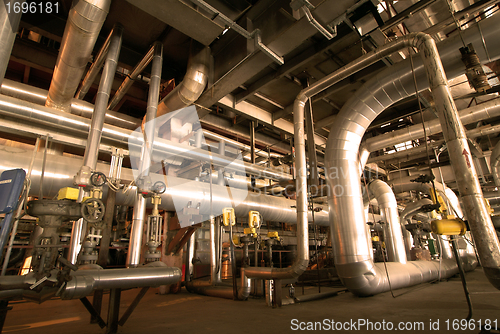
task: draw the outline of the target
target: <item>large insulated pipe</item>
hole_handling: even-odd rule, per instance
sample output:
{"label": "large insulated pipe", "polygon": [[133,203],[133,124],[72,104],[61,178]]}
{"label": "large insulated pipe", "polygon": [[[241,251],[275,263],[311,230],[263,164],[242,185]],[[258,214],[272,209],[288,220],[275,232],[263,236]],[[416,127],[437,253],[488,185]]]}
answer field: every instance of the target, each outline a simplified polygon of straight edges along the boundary
{"label": "large insulated pipe", "polygon": [[[422,124],[416,124],[405,128],[390,132],[367,139],[363,144],[363,147],[372,152],[401,143],[411,140],[416,140],[424,137],[424,130]],[[497,98],[478,105],[464,109],[459,112],[460,120],[464,125],[478,122],[487,119],[500,116],[500,98]],[[434,119],[424,123],[427,136],[435,135],[442,132],[441,125],[438,119]]]}
{"label": "large insulated pipe", "polygon": [[[357,154],[360,141],[367,127],[376,116],[391,104],[407,96],[412,91],[402,84],[402,79],[411,78],[411,72],[404,78],[403,74],[409,71],[399,73],[394,67],[387,71],[380,73],[366,84],[344,105],[343,110],[336,119],[336,123],[332,128],[331,133],[337,134],[343,132],[339,139],[330,136],[328,155],[328,166],[338,168],[350,170],[349,174],[355,175],[354,171],[357,166]],[[457,159],[457,180],[460,180],[461,192],[467,202],[466,210],[477,239],[481,240],[478,244],[479,253],[485,258],[488,268],[485,272],[490,280],[496,285],[497,278],[494,272],[497,265],[496,261],[500,261],[500,254],[496,254],[498,249],[498,242],[484,204],[475,172],[467,163],[468,148],[464,147],[459,153],[454,147],[453,159]],[[455,116],[451,121],[450,107],[453,103],[447,88],[443,70],[438,59],[428,59],[435,51],[429,52],[425,51],[423,55],[430,77],[431,87],[437,94],[435,101],[439,111],[441,122],[443,122],[443,115],[447,115],[449,123],[444,126],[450,126],[454,129],[448,129],[444,138],[454,143],[450,145],[460,146],[450,133],[455,133],[461,136],[463,128],[455,123]],[[334,237],[339,230],[347,233],[351,224],[355,220],[350,215],[362,210],[359,194],[359,179],[353,177],[348,186],[344,180],[330,180],[330,185],[344,187],[348,196],[336,197],[334,202],[330,201],[330,212],[335,220],[345,217],[341,227],[334,223]],[[339,275],[347,275],[352,277],[352,266],[359,266],[364,260],[352,261],[338,255],[340,250],[336,250],[336,260]],[[482,34],[484,45],[495,45],[495,30],[491,20],[485,20],[480,23],[483,33],[486,25],[492,28],[487,34]],[[353,289],[360,285],[366,279],[361,271],[357,275],[357,280],[347,279],[355,283]],[[377,291],[389,288],[376,287],[371,283],[361,293],[366,293],[372,288]],[[432,42],[429,38],[418,41],[424,46],[433,48]],[[417,88],[421,89],[429,86],[419,84]],[[500,54],[497,49],[496,52],[489,52],[490,55]],[[338,235],[342,238],[346,238],[349,234]],[[367,269],[371,267],[371,263],[366,263]],[[466,137],[458,141],[463,143]],[[341,212],[340,216],[335,212]],[[439,79],[435,76],[441,75]]]}
{"label": "large insulated pipe", "polygon": [[[0,96],[0,115],[12,117],[28,122],[64,129],[73,133],[87,134],[90,128],[90,121],[85,118],[53,109],[48,108],[7,96]],[[215,167],[233,168],[236,170],[245,170],[246,173],[257,176],[277,180],[292,180],[294,176],[274,169],[248,163],[203,150],[195,149],[191,147],[162,139],[156,139],[153,144],[155,157],[160,157],[166,153],[170,158],[172,154],[181,155],[187,159],[211,161]],[[133,131],[109,125],[104,125],[102,133],[102,139],[110,140],[124,147],[143,139],[135,136]]]}
{"label": "large insulated pipe", "polygon": [[[49,91],[43,89],[6,79],[5,79],[0,88],[0,93],[4,95],[12,97],[39,105],[44,105]],[[141,126],[141,121],[135,118],[124,114],[109,110],[106,110],[105,123],[111,125],[126,129],[134,130]],[[71,101],[71,113],[91,120],[95,105],[91,104],[91,103],[73,98]]]}
{"label": "large insulated pipe", "polygon": [[64,111],[69,112],[71,101],[79,85],[87,64],[89,60],[99,33],[109,11],[111,0],[79,0],[74,2],[69,14],[61,44],[61,48],[56,63],[46,103],[46,106]]}
{"label": "large insulated pipe", "polygon": [[189,59],[187,71],[182,82],[171,91],[159,104],[157,114],[158,117],[168,113],[188,106],[194,103],[202,93],[208,81],[208,76],[210,57],[211,52],[209,47],[204,47],[203,49]]}
{"label": "large insulated pipe", "polygon": [[83,79],[80,87],[75,95],[76,98],[81,100],[87,95],[88,91],[94,82],[105,63],[109,49],[111,41],[113,35],[116,34],[114,28],[109,34],[101,48],[95,57],[94,61]]}
{"label": "large insulated pipe", "polygon": [[[269,196],[256,192],[250,192],[246,190],[224,187],[213,185],[213,194],[229,194],[229,189],[234,199],[241,199],[240,203],[235,207],[235,213],[237,217],[244,218],[248,217],[248,212],[252,210],[259,211],[266,221],[274,221],[295,224],[296,218],[295,201],[281,197]],[[170,176],[166,179],[162,174],[151,174],[153,184],[157,181],[162,181],[169,185],[162,197],[160,209],[168,211],[176,211],[176,203],[200,203],[200,212],[210,212],[210,184]],[[73,186],[73,177],[81,166],[81,158],[48,155],[43,182],[43,188],[48,198],[56,196],[60,188]],[[32,153],[32,149],[27,150],[19,148],[0,146],[0,152],[3,160],[0,166],[0,171],[16,168],[28,169]],[[39,188],[42,162],[43,157],[36,157],[32,176],[31,196],[36,196]],[[126,192],[118,192],[116,200],[117,205],[133,206],[136,200],[135,187]],[[328,211],[315,212],[315,222],[322,226],[328,226]],[[213,201],[213,212],[221,212],[228,203],[223,201]],[[134,180],[132,169],[122,168],[122,180]],[[96,171],[107,174],[109,170],[109,164],[97,163]],[[308,219],[312,223],[312,214],[308,213]]]}
{"label": "large insulated pipe", "polygon": [[309,263],[309,242],[308,223],[307,174],[306,155],[304,127],[304,120],[305,116],[304,112],[305,102],[296,99],[294,105],[294,112],[293,116],[294,128],[294,138],[296,177],[296,207],[297,239],[297,249],[296,256],[293,263],[290,267],[286,268],[252,267],[245,268],[245,274],[248,278],[267,279],[285,279],[298,277],[305,271]]}
{"label": "large insulated pipe", "polygon": [[396,262],[404,264],[406,263],[407,256],[404,243],[402,231],[400,223],[397,202],[394,194],[391,188],[383,180],[373,180],[368,186],[370,193],[376,198],[384,224],[384,239],[389,262]]}
{"label": "large insulated pipe", "polygon": [[[71,272],[71,279],[66,284],[60,295],[62,299],[79,299],[87,296],[96,290],[111,289],[115,288],[126,289],[142,287],[157,287],[163,285],[173,284],[177,282],[183,277],[180,269],[175,267],[168,267],[161,263],[156,263],[155,266],[142,266],[138,268],[128,269],[100,269],[80,270]],[[12,296],[20,296],[25,295],[28,297],[36,296],[36,292],[29,289],[36,281],[33,273],[30,274],[22,276],[4,276],[0,278],[0,290],[13,290]],[[57,288],[53,288],[50,294],[52,296],[57,292]],[[46,291],[42,290],[41,295]]]}
{"label": "large insulated pipe", "polygon": [[500,187],[500,174],[499,176],[500,170],[500,140],[495,146],[490,156],[490,165],[491,173],[493,177],[494,181],[496,187]]}
{"label": "large insulated pipe", "polygon": [[14,10],[14,6],[18,6],[21,7],[25,0],[20,1],[16,0],[6,0],[0,8],[0,85],[4,78],[16,36],[22,14],[22,10]]}
{"label": "large insulated pipe", "polygon": [[[346,241],[355,236],[354,240],[366,240],[367,236],[364,227],[363,205],[359,175],[359,146],[364,133],[369,125],[382,110],[381,106],[388,102],[401,98],[401,86],[397,86],[391,80],[390,84],[380,86],[381,94],[373,94],[367,91],[362,87],[359,91],[362,98],[351,99],[346,103],[337,117],[329,136],[326,154],[327,180],[331,189],[341,188],[342,194],[334,193],[329,199],[332,233],[336,266],[340,277],[353,293],[364,295],[387,291],[390,286],[384,276],[384,272],[373,263],[366,242],[357,242],[346,248]],[[444,76],[434,41],[427,35],[419,33],[407,35],[361,57],[356,61],[329,75],[299,94],[296,101],[305,102],[308,98],[380,59],[394,52],[407,47],[415,47],[426,50],[421,53],[427,66],[431,65]],[[394,272],[390,273],[392,288],[403,286],[411,281],[402,278],[409,275],[404,271],[398,274]],[[330,177],[329,170],[340,169],[346,177],[340,179]],[[351,105],[359,101],[368,106],[365,113],[361,113]],[[417,284],[424,281],[420,272],[411,284]],[[303,112],[303,103],[298,105],[294,112]],[[441,89],[437,87],[436,96],[440,99]],[[399,270],[412,267],[400,264]],[[435,75],[431,73],[430,81],[435,82]],[[431,263],[422,267],[432,267]],[[437,272],[430,276],[437,277]]]}
{"label": "large insulated pipe", "polygon": [[95,108],[93,113],[85,151],[83,161],[83,166],[87,167],[91,170],[95,169],[97,163],[97,159],[99,151],[98,149],[101,141],[102,132],[105,120],[105,115],[107,110],[107,106],[118,62],[122,41],[122,36],[123,28],[120,24],[116,24],[113,29],[110,39],[109,48],[107,55],[96,98]]}
{"label": "large insulated pipe", "polygon": [[[40,105],[44,105],[47,98],[48,91],[43,89],[7,79],[5,79],[0,87],[0,94],[5,95],[36,104]],[[126,129],[135,130],[141,126],[140,120],[118,112],[110,110],[109,105],[105,117],[105,123],[111,125]],[[205,138],[214,140],[218,142],[224,140],[228,145],[246,152],[250,152],[250,146],[238,141],[230,139],[208,130],[203,129],[201,133]],[[77,115],[90,119],[92,116],[95,106],[88,102],[76,99],[72,99],[71,104],[71,113]],[[267,158],[269,156],[267,152],[259,150],[256,155]],[[271,157],[274,158],[282,157],[282,154],[271,152]],[[239,138],[242,134],[236,134]]]}
{"label": "large insulated pipe", "polygon": [[[140,172],[140,178],[148,177],[150,168],[152,161],[152,154],[154,138],[155,122],[155,118],[157,111],[159,91],[161,82],[161,76],[163,57],[163,45],[159,42],[155,42],[153,48],[152,66],[151,77],[149,85],[148,100],[146,115],[146,123],[144,127],[144,140],[141,153],[139,174]],[[146,199],[140,191],[136,188],[136,197],[133,209],[133,217],[131,233],[127,257],[127,267],[137,267],[140,263],[140,258],[142,247],[142,242],[144,231],[144,226],[146,218]]]}

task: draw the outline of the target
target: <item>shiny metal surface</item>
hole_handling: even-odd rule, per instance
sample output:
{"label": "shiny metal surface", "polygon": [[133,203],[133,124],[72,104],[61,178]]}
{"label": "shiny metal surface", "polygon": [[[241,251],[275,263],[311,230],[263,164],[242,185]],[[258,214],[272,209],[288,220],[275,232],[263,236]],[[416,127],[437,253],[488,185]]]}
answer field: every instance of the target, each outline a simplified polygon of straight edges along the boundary
{"label": "shiny metal surface", "polygon": [[[395,71],[396,64],[388,71],[382,72],[366,84],[344,105],[331,129],[327,145],[325,162],[326,168],[327,182],[331,189],[340,189],[342,193],[333,192],[329,199],[331,221],[332,239],[334,247],[334,257],[339,276],[352,292],[356,293],[369,294],[387,290],[389,286],[384,283],[384,279],[374,277],[369,280],[366,274],[370,271],[376,276],[377,272],[373,270],[374,266],[366,241],[367,236],[364,227],[363,205],[359,177],[359,158],[358,153],[361,140],[367,128],[377,115],[383,111],[386,107],[407,96],[412,90],[405,90],[397,79],[402,73]],[[403,38],[390,43],[361,57],[356,61],[335,72],[311,87],[302,94],[305,98],[309,97],[328,87],[341,78],[352,73],[377,58],[395,51],[399,48],[411,46],[418,47],[421,55],[426,55],[425,60],[429,60],[429,55],[433,56],[432,70],[440,63],[435,46],[431,38],[424,34],[418,33],[408,35]],[[414,281],[405,279],[409,274],[402,269],[412,268],[413,263],[401,266],[401,271],[390,275],[391,281],[412,283]],[[331,171],[336,169],[343,171],[343,177],[331,177]],[[445,93],[438,89],[432,92],[437,95]],[[384,276],[383,271],[377,275]],[[356,242],[346,242],[352,239]],[[431,77],[431,83],[435,77]],[[422,277],[421,272],[418,276]]]}
{"label": "shiny metal surface", "polygon": [[195,55],[189,59],[187,71],[182,82],[162,100],[158,106],[157,117],[185,107],[190,105],[196,101],[202,93],[207,83],[210,57],[211,52],[209,47],[205,47]]}
{"label": "shiny metal surface", "polygon": [[72,279],[67,284],[61,295],[61,299],[77,299],[85,297],[95,290],[104,289],[119,288],[124,289],[142,287],[157,287],[161,285],[173,284],[177,282],[183,277],[180,269],[175,267],[166,267],[162,262],[163,266],[143,266],[131,269],[108,269],[80,270],[71,273]]}
{"label": "shiny metal surface", "polygon": [[111,111],[118,104],[128,91],[134,82],[137,78],[144,70],[152,60],[155,46],[152,46],[140,62],[135,66],[130,75],[127,76],[119,88],[115,93],[112,98],[107,108]]}
{"label": "shiny metal surface", "polygon": [[97,76],[104,65],[109,50],[110,44],[112,37],[115,32],[112,30],[109,34],[101,48],[97,54],[91,66],[84,77],[80,86],[78,90],[75,95],[76,98],[82,100],[86,95],[88,91],[94,82]]}
{"label": "shiny metal surface", "polygon": [[79,0],[74,2],[69,14],[61,44],[61,46],[54,71],[46,103],[46,106],[68,112],[70,108],[71,101],[80,83],[84,71],[89,59],[102,26],[107,16],[111,2],[111,0]]}
{"label": "shiny metal surface", "polygon": [[[41,106],[14,98],[6,96],[0,96],[0,114],[11,117],[38,124],[44,124],[49,126],[53,126],[83,135],[88,133],[90,126],[90,122],[88,119],[61,111]],[[275,169],[257,165],[253,165],[239,160],[236,160],[203,150],[192,150],[191,147],[172,142],[164,139],[155,139],[153,147],[155,157],[161,158],[163,154],[171,155],[178,154],[187,159],[211,161],[216,166],[226,167],[226,169],[233,167],[237,170],[245,170],[246,173],[257,176],[278,180],[292,180],[293,176]],[[110,140],[123,147],[129,145],[129,140],[133,143],[143,138],[136,138],[131,130],[124,129],[109,125],[103,126],[102,138]]]}
{"label": "shiny metal surface", "polygon": [[[235,208],[236,217],[246,218],[250,210],[256,210],[260,212],[266,221],[278,221],[292,224],[296,223],[297,217],[295,208],[295,201],[280,197],[270,196],[241,189],[232,189],[233,197],[243,199]],[[200,204],[200,210],[209,212],[210,187],[208,183],[194,181],[169,176],[168,183],[169,187],[162,197],[162,201],[159,207],[164,210],[175,211],[174,199],[182,203],[195,202]],[[43,189],[47,196],[52,197],[56,195],[59,189],[63,187],[72,186],[72,178],[78,171],[81,164],[81,159],[63,156],[51,159],[50,155],[46,163]],[[0,146],[0,153],[4,159],[0,166],[0,171],[15,168],[29,168],[32,150]],[[117,205],[133,206],[136,200],[134,187],[126,193],[118,192],[116,201]],[[42,157],[36,157],[32,180],[31,195],[35,195],[39,186],[42,161]],[[323,208],[323,210],[315,213],[315,222],[322,226],[328,226],[328,215],[327,208]],[[132,170],[123,167],[121,179],[126,180],[134,180]],[[214,201],[214,212],[221,212],[227,203]],[[96,170],[106,174],[109,170],[109,165],[98,163]],[[216,185],[212,185],[214,193],[222,193],[227,192],[227,188]],[[161,181],[165,182],[164,176],[159,174],[152,174],[152,182]],[[312,223],[312,216],[309,211],[308,218]]]}
{"label": "shiny metal surface", "polygon": [[[364,142],[364,146],[368,151],[372,152],[410,140],[416,140],[424,137],[424,132],[422,124],[417,124],[405,128],[381,135],[375,137],[369,138]],[[500,97],[487,102],[462,110],[459,113],[460,119],[464,125],[478,122],[490,118],[500,116]],[[426,131],[428,136],[437,134],[442,132],[439,119],[434,119],[425,123]]]}
{"label": "shiny metal surface", "polygon": [[68,253],[68,261],[76,265],[77,264],[78,256],[80,252],[85,235],[86,231],[86,227],[87,225],[83,218],[73,221],[73,224],[71,232],[70,245]]}
{"label": "shiny metal surface", "polygon": [[[359,145],[365,130],[374,118],[387,107],[412,93],[414,89],[414,84],[408,69],[408,65],[402,62],[386,70],[381,72],[365,84],[343,107],[330,131],[336,136],[330,136],[328,141],[325,161],[327,168],[327,176],[332,168],[340,169],[346,177],[340,178],[327,178],[331,189],[340,188],[343,192],[329,199],[330,210],[335,259],[340,277],[358,282],[354,284],[372,284],[374,291],[379,290],[374,281],[364,283],[363,271],[358,271],[358,277],[354,278],[353,273],[349,273],[349,267],[356,268],[360,262],[370,261],[366,242],[346,243],[345,240],[365,240],[367,234],[363,228],[355,228],[359,221],[364,222],[362,200],[358,175],[358,155]],[[440,55],[447,59],[446,64],[450,71],[452,77],[459,73],[462,67],[457,56],[453,52],[453,44],[460,45],[458,39],[450,38],[441,45],[444,52]],[[480,22],[482,27],[489,26],[491,33],[485,39],[488,46],[498,49],[494,41],[494,31],[499,29],[491,19]],[[415,65],[418,87],[422,89],[428,87],[422,72],[422,59],[418,64],[415,58]],[[306,96],[316,93],[329,86],[331,80],[325,79]],[[415,46],[431,42],[425,35],[421,34],[413,41]],[[463,33],[469,38],[478,38],[477,27],[473,27]],[[340,75],[342,71],[349,71],[355,65],[347,66],[326,78],[333,78]],[[364,60],[370,57],[369,53],[359,59]],[[447,93],[438,88],[436,93]],[[360,268],[365,271],[367,265],[363,264]],[[488,54],[500,54],[497,50]],[[481,56],[484,61],[484,52]],[[432,69],[437,69],[433,64]]]}
{"label": "shiny metal surface", "polygon": [[22,10],[17,13],[13,10],[9,13],[7,10],[7,4],[9,4],[9,8],[13,7],[16,2],[21,6],[25,1],[25,0],[20,1],[16,0],[8,0],[4,1],[4,5],[0,7],[0,84],[2,83],[5,75],[18,29],[20,21],[22,14]]}
{"label": "shiny metal surface", "polygon": [[109,47],[105,60],[105,64],[103,70],[96,98],[95,108],[93,113],[83,160],[83,165],[88,167],[92,170],[94,170],[96,166],[104,123],[107,106],[117,66],[122,42],[122,37],[123,27],[117,23],[114,27],[110,36]]}
{"label": "shiny metal surface", "polygon": [[[1,94],[17,98],[29,102],[40,105],[44,105],[49,91],[43,89],[6,79],[5,79],[0,87],[0,92]],[[109,110],[107,110],[105,117],[105,123],[111,125],[127,129],[135,129],[139,127],[141,123],[140,120],[127,115]],[[90,119],[94,110],[95,106],[91,103],[73,98],[71,101],[71,106],[70,113]]]}
{"label": "shiny metal surface", "polygon": [[[146,122],[144,126],[144,141],[142,146],[140,166],[140,173],[139,177],[145,177],[149,175],[152,161],[152,150],[154,138],[155,116],[157,111],[159,91],[161,82],[161,74],[163,58],[163,45],[156,41],[153,47],[152,68],[148,96],[148,101],[146,113]],[[144,233],[144,226],[146,219],[146,199],[136,187],[135,192],[135,201],[133,207],[133,216],[127,258],[127,267],[135,267],[139,265],[141,260],[142,241]]]}
{"label": "shiny metal surface", "polygon": [[[307,173],[305,139],[304,128],[304,102],[296,99],[294,103],[294,113],[293,117],[294,125],[294,135],[296,174],[296,212],[297,234],[297,253],[293,263],[289,268],[245,267],[245,275],[250,278],[269,279],[282,279],[298,277],[305,271],[309,263],[309,241],[308,224]],[[265,215],[263,219],[267,219]]]}
{"label": "shiny metal surface", "polygon": [[490,158],[490,165],[491,173],[493,177],[494,181],[496,187],[500,187],[500,174],[499,176],[500,170],[500,142],[498,142],[495,146],[491,153]]}
{"label": "shiny metal surface", "polygon": [[374,180],[368,185],[368,189],[376,199],[380,209],[380,213],[384,222],[384,239],[389,262],[397,262],[405,264],[407,258],[399,216],[397,202],[394,194],[391,188],[384,181],[378,180]]}
{"label": "shiny metal surface", "polygon": [[[136,199],[133,205],[133,211],[132,222],[127,258],[126,267],[131,268],[136,267],[140,265],[141,258],[142,242],[144,231],[144,226],[146,218],[146,200],[143,195],[135,191],[136,195]],[[117,199],[116,204],[121,204]]]}

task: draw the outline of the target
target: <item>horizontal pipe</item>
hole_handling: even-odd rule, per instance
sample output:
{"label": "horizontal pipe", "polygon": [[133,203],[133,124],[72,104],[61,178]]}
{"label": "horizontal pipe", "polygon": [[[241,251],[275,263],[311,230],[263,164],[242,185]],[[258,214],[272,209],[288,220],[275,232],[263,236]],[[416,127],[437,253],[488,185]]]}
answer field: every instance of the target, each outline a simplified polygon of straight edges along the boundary
{"label": "horizontal pipe", "polygon": [[[28,122],[32,122],[49,126],[54,126],[67,131],[76,132],[87,134],[90,128],[90,120],[82,117],[70,114],[57,110],[48,108],[7,96],[0,96],[0,114],[6,116],[13,117]],[[278,180],[292,180],[294,176],[274,169],[264,167],[229,158],[221,155],[201,150],[185,145],[179,144],[163,139],[156,139],[154,143],[154,158],[163,159],[165,154],[169,157],[177,156],[198,161],[211,161],[214,166],[221,167],[231,170],[245,171],[246,173],[260,177],[268,178]],[[108,125],[104,125],[102,132],[102,139],[110,140],[124,147],[129,146],[142,146],[142,142],[143,138],[141,133]]]}
{"label": "horizontal pipe", "polygon": [[[381,135],[366,139],[364,146],[368,151],[372,152],[411,140],[417,140],[424,137],[424,130],[422,124],[416,124],[411,126]],[[475,123],[487,119],[500,116],[500,98],[496,98],[494,99],[475,106],[464,109],[459,112],[460,118],[464,125]],[[439,119],[434,119],[424,123],[427,136],[435,135],[442,132],[442,131]]]}
{"label": "horizontal pipe", "polygon": [[[71,272],[71,279],[67,282],[60,295],[62,299],[79,299],[90,295],[93,291],[98,290],[118,288],[123,289],[146,287],[157,287],[161,285],[165,285],[177,283],[182,277],[181,269],[174,267],[168,267],[162,263],[158,262],[153,266],[144,266],[132,269],[100,269],[80,270]],[[25,293],[36,295],[37,291],[31,291],[29,287],[36,282],[36,280],[33,272],[23,276],[4,276],[0,277],[0,295],[8,295],[17,296],[27,294]],[[50,290],[53,296],[57,290],[52,288]],[[44,292],[45,288],[40,291]]]}
{"label": "horizontal pipe", "polygon": [[[213,209],[215,213],[220,214],[223,208],[231,205],[231,200],[229,196],[229,189],[236,205],[235,212],[237,217],[244,218],[248,217],[248,211],[255,210],[260,212],[265,220],[281,222],[292,224],[296,224],[296,216],[295,201],[280,197],[266,195],[241,189],[229,188],[223,186],[213,185],[213,194],[214,198]],[[167,191],[163,194],[160,209],[168,211],[176,211],[177,206],[180,210],[191,201],[194,208],[200,202],[200,211],[209,214],[210,210],[210,185],[206,183],[157,174],[152,174],[152,182],[163,181],[168,185]],[[47,158],[43,183],[44,192],[49,197],[56,196],[60,188],[73,186],[73,177],[78,171],[82,162],[81,158],[77,158],[62,156],[53,156],[49,154]],[[28,149],[0,146],[0,151],[3,159],[0,163],[0,171],[16,168],[28,169],[31,159],[32,149]],[[42,157],[40,156],[35,159],[30,196],[37,196],[36,191],[39,187],[42,162]],[[117,193],[116,204],[121,205],[133,206],[135,199],[135,187],[125,193],[121,192]],[[322,226],[328,226],[328,218],[327,207],[319,212],[315,212],[315,222]],[[128,168],[123,168],[121,178],[124,183],[129,183],[134,177],[132,170]],[[95,170],[107,174],[109,170],[109,164],[98,163]],[[312,223],[312,215],[309,211],[308,218]]]}

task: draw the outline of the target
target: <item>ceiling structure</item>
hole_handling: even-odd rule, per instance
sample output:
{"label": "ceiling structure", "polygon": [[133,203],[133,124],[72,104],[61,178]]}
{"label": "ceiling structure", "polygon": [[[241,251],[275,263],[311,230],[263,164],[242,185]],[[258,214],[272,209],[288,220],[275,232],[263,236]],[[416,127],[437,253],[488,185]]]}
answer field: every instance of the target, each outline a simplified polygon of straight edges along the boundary
{"label": "ceiling structure", "polygon": [[[202,124],[209,129],[234,139],[248,143],[249,127],[254,123],[258,149],[283,154],[289,153],[290,139],[293,133],[292,114],[293,101],[302,88],[317,81],[355,59],[398,36],[420,31],[429,32],[437,42],[458,33],[457,22],[464,29],[473,24],[477,15],[490,15],[498,9],[494,1],[437,0],[403,1],[281,1],[245,0],[233,1],[215,0],[207,1],[211,9],[198,5],[196,1],[182,0],[114,0],[95,47],[97,52],[114,25],[119,22],[124,26],[123,45],[113,89],[117,89],[120,83],[156,40],[164,44],[163,83],[174,80],[177,84],[182,81],[191,50],[199,45],[211,47],[212,60],[208,86],[196,103]],[[50,82],[71,1],[63,0],[58,14],[24,14],[20,25],[22,34],[15,43],[6,78],[47,89]],[[330,125],[335,121],[335,116],[352,94],[376,73],[406,58],[410,49],[386,58],[334,85],[313,98],[312,105],[317,149],[321,162]],[[431,95],[424,91],[417,97],[407,98],[384,111],[369,128],[366,138],[420,122],[419,101],[426,119],[434,118]],[[114,110],[138,118],[144,117],[146,107],[149,67]],[[468,87],[464,76],[454,81],[452,89],[460,109],[487,99],[493,95],[477,96]],[[282,65],[256,47],[253,40],[248,40],[220,17],[228,19],[247,31],[260,30],[263,44],[285,60]],[[385,159],[381,167],[389,170],[427,165],[430,160],[420,153],[418,160]],[[307,2],[313,19],[331,31],[330,40],[311,23],[301,8]],[[481,149],[488,151],[496,141],[493,137],[475,139]],[[97,79],[85,99],[93,103],[97,92]],[[489,76],[492,83],[498,72],[498,65],[493,61]],[[372,155],[378,155],[392,151],[396,148],[387,148]],[[404,146],[416,146],[417,141]],[[446,152],[441,160],[446,164]]]}

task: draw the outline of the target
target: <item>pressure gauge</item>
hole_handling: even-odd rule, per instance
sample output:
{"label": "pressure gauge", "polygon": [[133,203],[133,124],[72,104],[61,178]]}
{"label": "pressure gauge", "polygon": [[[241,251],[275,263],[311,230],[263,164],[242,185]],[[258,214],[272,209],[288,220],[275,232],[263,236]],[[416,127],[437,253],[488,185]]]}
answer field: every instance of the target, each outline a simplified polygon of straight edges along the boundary
{"label": "pressure gauge", "polygon": [[161,181],[156,181],[158,182],[155,182],[152,189],[153,191],[154,192],[158,194],[163,194],[166,190],[166,185],[165,183]]}
{"label": "pressure gauge", "polygon": [[104,185],[106,182],[106,175],[101,172],[93,172],[90,179],[91,184],[96,187],[100,187]]}

